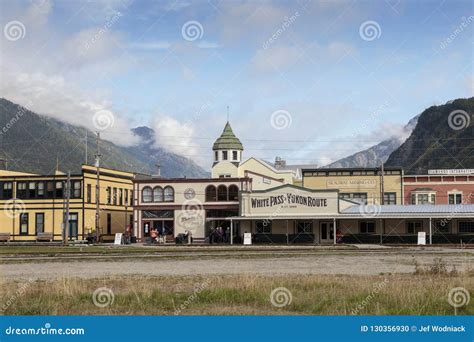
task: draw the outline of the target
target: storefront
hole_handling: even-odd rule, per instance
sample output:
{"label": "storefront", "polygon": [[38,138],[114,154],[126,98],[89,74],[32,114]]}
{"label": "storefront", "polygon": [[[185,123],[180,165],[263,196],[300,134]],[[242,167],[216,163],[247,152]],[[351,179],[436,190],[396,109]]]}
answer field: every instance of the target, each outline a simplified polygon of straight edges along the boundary
{"label": "storefront", "polygon": [[[240,215],[226,218],[232,229],[238,224],[240,234],[251,233],[253,243],[277,243],[284,244],[297,243],[320,244],[355,243],[417,243],[420,231],[426,236],[427,243],[472,243],[474,239],[474,204],[448,205],[363,205],[340,197],[339,190],[313,190],[291,185],[285,185],[271,189],[258,191],[243,191],[240,196]],[[207,221],[214,221],[211,217]]]}

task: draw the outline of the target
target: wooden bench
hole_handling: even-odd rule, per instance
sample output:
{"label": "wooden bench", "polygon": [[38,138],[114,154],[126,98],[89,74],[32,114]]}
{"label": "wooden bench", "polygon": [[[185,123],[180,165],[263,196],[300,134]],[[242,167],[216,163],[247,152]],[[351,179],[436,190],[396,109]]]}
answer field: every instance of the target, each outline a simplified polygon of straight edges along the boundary
{"label": "wooden bench", "polygon": [[46,241],[51,242],[53,239],[53,235],[52,233],[48,233],[42,232],[44,233],[38,233],[36,237],[36,241]]}
{"label": "wooden bench", "polygon": [[10,233],[0,233],[0,242],[9,242],[11,238],[11,237]]}

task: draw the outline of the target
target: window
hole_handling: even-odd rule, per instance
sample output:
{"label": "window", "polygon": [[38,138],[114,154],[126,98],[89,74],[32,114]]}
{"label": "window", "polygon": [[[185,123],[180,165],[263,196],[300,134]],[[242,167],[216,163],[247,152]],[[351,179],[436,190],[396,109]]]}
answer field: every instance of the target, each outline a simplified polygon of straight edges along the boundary
{"label": "window", "polygon": [[58,198],[63,198],[63,182],[59,181],[57,182],[55,182],[55,197]]}
{"label": "window", "polygon": [[215,161],[218,161],[218,151],[215,151]]}
{"label": "window", "polygon": [[27,196],[27,183],[25,182],[18,182],[17,185],[17,198],[25,199]]}
{"label": "window", "polygon": [[238,159],[238,151],[232,151],[232,159],[235,161],[239,160]]}
{"label": "window", "polygon": [[129,191],[126,189],[124,189],[124,202],[125,206],[128,206],[129,204]]}
{"label": "window", "polygon": [[21,213],[20,216],[20,234],[23,235],[28,235],[28,213]]}
{"label": "window", "polygon": [[237,186],[235,185],[230,185],[229,188],[229,201],[238,201],[238,194],[239,190]]}
{"label": "window", "polygon": [[164,193],[162,188],[158,186],[153,189],[153,202],[163,202],[164,200]]}
{"label": "window", "polygon": [[206,192],[205,197],[207,202],[215,202],[217,199],[217,191],[215,186],[211,185],[210,185],[206,187],[205,194]]}
{"label": "window", "polygon": [[219,185],[217,189],[217,200],[220,201],[227,201],[228,199],[227,191],[227,187],[224,185]]}
{"label": "window", "polygon": [[474,233],[474,221],[459,221],[458,224],[458,229],[459,233]]}
{"label": "window", "polygon": [[433,229],[435,234],[438,233],[450,233],[451,231],[451,221],[449,221],[445,219],[441,220],[435,220],[433,223]]}
{"label": "window", "polygon": [[339,198],[352,200],[358,202],[362,204],[367,204],[367,193],[341,193]]}
{"label": "window", "polygon": [[76,213],[70,213],[69,218],[69,239],[76,238],[77,238],[78,234],[78,214]]}
{"label": "window", "polygon": [[117,188],[114,187],[113,190],[113,205],[117,205]]}
{"label": "window", "polygon": [[145,202],[152,202],[152,189],[149,187],[144,187],[142,191],[142,201]]}
{"label": "window", "polygon": [[44,231],[44,213],[36,213],[35,220],[35,226],[36,234],[45,232]]}
{"label": "window", "polygon": [[410,234],[416,234],[423,231],[423,222],[421,221],[408,221],[406,225],[407,225],[407,233]]}
{"label": "window", "polygon": [[13,198],[13,183],[11,182],[6,182],[4,183],[3,184],[3,194],[2,198],[5,199],[9,199]]}
{"label": "window", "polygon": [[107,204],[111,204],[111,187],[107,187],[106,191],[107,195]]}
{"label": "window", "polygon": [[396,193],[394,192],[387,192],[389,193],[384,193],[383,198],[384,199],[383,202],[384,205],[396,205]]}
{"label": "window", "polygon": [[29,182],[28,187],[28,198],[35,198],[36,196],[36,183],[34,182]]}
{"label": "window", "polygon": [[166,202],[170,202],[174,201],[174,189],[172,187],[168,186],[167,185],[164,189],[164,201]]}
{"label": "window", "polygon": [[119,189],[119,205],[122,206],[123,204],[123,190],[121,189]]}
{"label": "window", "polygon": [[361,234],[374,234],[375,232],[375,222],[373,221],[361,221],[359,224],[359,230]]}
{"label": "window", "polygon": [[265,221],[256,221],[255,223],[256,233],[259,234],[271,234],[272,230],[272,222],[268,220],[263,220]]}
{"label": "window", "polygon": [[228,151],[222,151],[222,159],[224,160],[228,160]]}
{"label": "window", "polygon": [[297,225],[297,233],[300,234],[311,234],[312,232],[312,222],[298,222]]}
{"label": "window", "polygon": [[416,192],[411,194],[411,203],[420,205],[421,204],[435,204],[436,197],[436,193],[434,192]]}
{"label": "window", "polygon": [[107,213],[107,234],[112,234],[112,230],[111,225],[112,222],[111,215],[110,213]]}
{"label": "window", "polygon": [[47,198],[54,198],[55,189],[55,185],[54,182],[49,181],[48,183],[47,181]]}
{"label": "window", "polygon": [[37,197],[44,197],[44,194],[45,186],[44,182],[38,182],[37,187]]}
{"label": "window", "polygon": [[74,181],[73,184],[73,190],[72,197],[75,198],[80,198],[81,196],[81,182],[79,181]]}
{"label": "window", "polygon": [[87,184],[87,201],[88,203],[92,203],[92,189],[91,184]]}
{"label": "window", "polygon": [[457,192],[453,193],[448,193],[448,203],[451,204],[461,204],[462,202],[462,193],[460,192]]}
{"label": "window", "polygon": [[130,201],[130,205],[134,204],[133,203],[133,192],[134,191],[130,190],[130,197],[129,195]]}

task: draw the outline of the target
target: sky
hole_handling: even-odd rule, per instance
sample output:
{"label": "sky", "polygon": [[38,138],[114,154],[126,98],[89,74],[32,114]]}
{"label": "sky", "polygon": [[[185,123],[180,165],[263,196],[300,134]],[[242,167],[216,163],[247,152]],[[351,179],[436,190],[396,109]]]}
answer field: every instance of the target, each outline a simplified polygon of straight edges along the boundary
{"label": "sky", "polygon": [[102,137],[121,145],[137,144],[137,140],[130,132],[130,128],[144,125],[155,129],[157,145],[192,159],[209,171],[212,160],[211,145],[220,134],[228,117],[235,133],[244,145],[244,157],[254,156],[270,160],[279,155],[290,164],[317,164],[322,166],[394,136],[404,140],[407,133],[402,128],[410,119],[428,107],[454,99],[474,96],[473,60],[474,14],[473,1],[403,1],[399,0],[359,1],[226,1],[50,0],[3,0],[0,5],[1,15],[0,96],[40,113],[101,132]]}

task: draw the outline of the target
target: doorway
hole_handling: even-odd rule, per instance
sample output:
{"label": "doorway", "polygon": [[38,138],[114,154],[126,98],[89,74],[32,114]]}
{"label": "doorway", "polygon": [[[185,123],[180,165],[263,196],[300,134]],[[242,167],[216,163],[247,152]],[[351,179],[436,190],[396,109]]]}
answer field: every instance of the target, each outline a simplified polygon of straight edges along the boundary
{"label": "doorway", "polygon": [[320,232],[319,230],[320,236],[320,243],[332,243],[334,240],[334,226],[333,222],[326,221],[328,222],[320,222]]}

